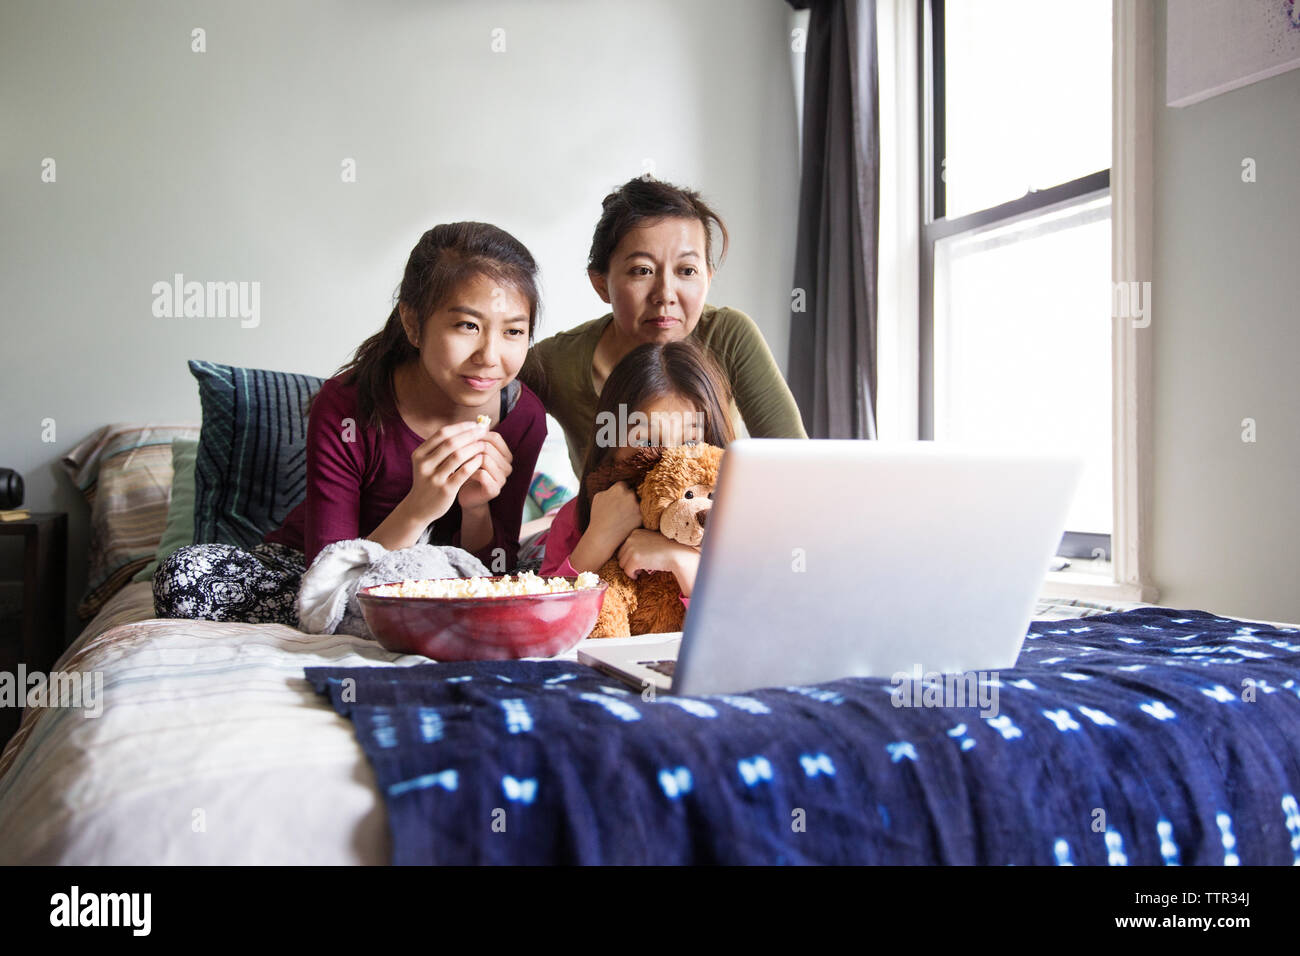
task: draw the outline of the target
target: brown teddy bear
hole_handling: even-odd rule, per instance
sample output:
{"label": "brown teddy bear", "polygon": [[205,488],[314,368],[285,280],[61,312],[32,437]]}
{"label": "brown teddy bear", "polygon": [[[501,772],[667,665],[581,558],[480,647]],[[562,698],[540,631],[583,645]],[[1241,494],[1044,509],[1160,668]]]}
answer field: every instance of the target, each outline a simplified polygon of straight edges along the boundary
{"label": "brown teddy bear", "polygon": [[[723,449],[704,444],[693,446],[641,449],[624,463],[612,463],[594,471],[586,484],[591,495],[625,479],[635,485],[645,528],[662,533],[671,540],[696,548],[701,545]],[[608,586],[592,638],[617,637],[682,630],[685,614],[678,582],[672,572],[658,571],[639,574],[636,580],[628,577],[614,556],[600,569],[599,576]]]}

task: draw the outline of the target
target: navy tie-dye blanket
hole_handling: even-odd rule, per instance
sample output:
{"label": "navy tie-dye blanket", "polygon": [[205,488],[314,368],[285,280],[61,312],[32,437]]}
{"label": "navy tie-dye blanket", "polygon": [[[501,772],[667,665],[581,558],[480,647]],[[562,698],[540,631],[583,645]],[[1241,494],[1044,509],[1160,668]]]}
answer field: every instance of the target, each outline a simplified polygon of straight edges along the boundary
{"label": "navy tie-dye blanket", "polygon": [[739,695],[646,699],[591,669],[563,660],[357,668],[308,668],[305,676],[353,723],[387,805],[395,863],[1124,864],[1300,864],[1300,633],[1191,611],[1146,608],[1070,621],[1033,623],[1016,668],[972,681],[965,707],[935,706],[938,687],[886,679],[847,679],[815,686],[762,689]]}

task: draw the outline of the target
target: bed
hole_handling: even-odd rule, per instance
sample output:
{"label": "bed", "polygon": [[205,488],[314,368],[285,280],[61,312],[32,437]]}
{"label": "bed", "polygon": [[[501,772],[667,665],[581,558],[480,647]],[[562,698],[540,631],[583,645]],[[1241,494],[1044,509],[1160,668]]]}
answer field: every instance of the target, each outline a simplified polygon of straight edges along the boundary
{"label": "bed", "polygon": [[303,678],[304,665],[407,665],[424,659],[393,657],[368,640],[348,636],[310,635],[282,626],[154,619],[151,584],[136,581],[116,594],[56,663],[55,670],[102,671],[106,705],[101,717],[91,720],[70,709],[30,709],[0,760],[0,863],[168,864],[192,863],[385,863],[390,855],[382,805],[376,801],[374,780],[349,724],[320,703]]}
{"label": "bed", "polygon": [[[55,670],[103,673],[104,713],[93,720],[67,708],[30,709],[0,760],[0,863],[71,864],[820,862],[1292,864],[1300,860],[1300,733],[1300,631],[1148,606],[1121,610],[1042,603],[1016,670],[1004,673],[1000,714],[945,708],[893,708],[889,681],[841,681],[815,688],[771,689],[730,698],[647,702],[572,659],[457,666],[391,654],[359,636],[306,634],[284,626],[152,619],[151,585],[137,581],[117,592],[58,662]],[[359,706],[345,717],[337,689],[347,676],[363,678]],[[1249,677],[1257,693],[1247,702],[1230,674]],[[798,739],[798,722],[817,727],[817,742]],[[792,830],[790,812],[801,808],[808,830]]]}
{"label": "bed", "polygon": [[[82,607],[95,613],[53,670],[102,678],[102,714],[92,718],[73,708],[30,708],[0,757],[0,864],[820,863],[1293,865],[1300,859],[1300,628],[1147,605],[1040,601],[1016,668],[980,679],[997,707],[896,706],[899,687],[882,679],[756,690],[748,694],[647,700],[576,662],[577,648],[553,660],[446,665],[390,653],[361,636],[307,634],[287,626],[154,619],[148,565],[164,537],[192,510],[181,477],[186,460],[204,469],[196,425],[115,427],[82,443],[65,459],[70,477],[92,503],[91,578]],[[224,496],[225,520],[255,521],[249,495]]]}

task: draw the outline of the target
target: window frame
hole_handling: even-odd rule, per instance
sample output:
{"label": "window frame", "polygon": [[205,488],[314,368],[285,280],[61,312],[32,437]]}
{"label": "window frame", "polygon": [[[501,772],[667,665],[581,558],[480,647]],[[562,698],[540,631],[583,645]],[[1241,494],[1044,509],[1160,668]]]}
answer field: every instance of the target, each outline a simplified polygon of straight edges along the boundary
{"label": "window frame", "polygon": [[[1154,111],[1154,14],[1149,5],[1112,0],[1112,160],[1110,168],[950,220],[946,218],[942,173],[944,166],[944,0],[921,0],[917,4],[919,207],[917,422],[919,439],[934,440],[934,253],[937,240],[987,226],[1035,216],[1051,209],[1109,193],[1111,201],[1112,282],[1151,278]],[[1104,548],[1113,573],[1109,581],[1094,574],[1047,574],[1058,594],[1153,602],[1159,594],[1149,579],[1150,452],[1151,362],[1149,335],[1140,334],[1150,325],[1150,303],[1142,327],[1123,317],[1112,317],[1112,530]],[[1097,536],[1068,531],[1058,551],[1067,556],[1091,555],[1098,545]]]}

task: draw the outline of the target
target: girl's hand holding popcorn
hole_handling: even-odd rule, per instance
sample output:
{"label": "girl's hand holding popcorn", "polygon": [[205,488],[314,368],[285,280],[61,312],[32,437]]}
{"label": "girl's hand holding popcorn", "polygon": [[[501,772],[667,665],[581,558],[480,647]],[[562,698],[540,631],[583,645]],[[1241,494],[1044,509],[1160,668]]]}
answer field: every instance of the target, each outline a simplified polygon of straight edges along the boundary
{"label": "girl's hand holding popcorn", "polygon": [[457,500],[463,510],[472,510],[484,507],[498,496],[512,471],[513,454],[504,440],[498,432],[488,431],[481,438],[481,451],[478,457],[467,466],[473,473],[460,487]]}
{"label": "girl's hand holding popcorn", "polygon": [[442,427],[412,452],[412,486],[403,503],[426,523],[445,515],[469,479],[482,469],[475,462],[482,454],[481,426],[473,422],[460,422]]}

